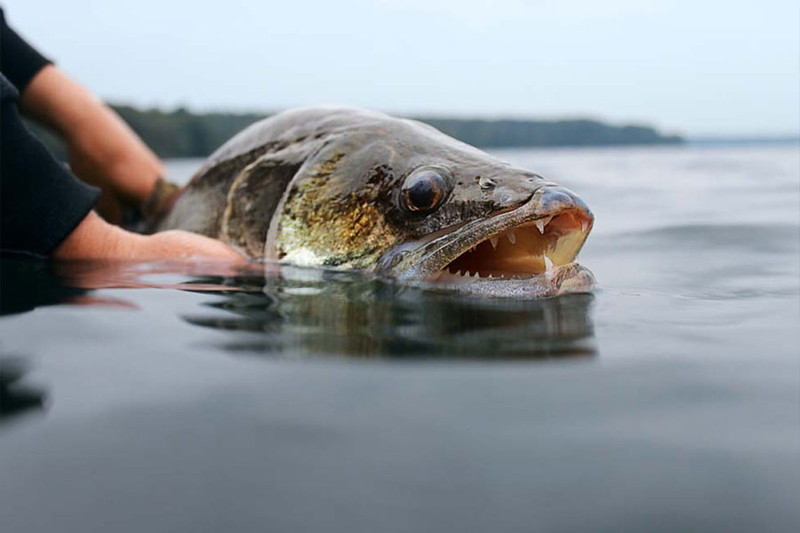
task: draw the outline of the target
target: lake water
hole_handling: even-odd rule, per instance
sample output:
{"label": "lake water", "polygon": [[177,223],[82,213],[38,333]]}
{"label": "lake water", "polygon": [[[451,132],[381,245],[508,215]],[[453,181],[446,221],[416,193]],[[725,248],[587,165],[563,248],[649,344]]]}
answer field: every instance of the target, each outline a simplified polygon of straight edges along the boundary
{"label": "lake water", "polygon": [[[0,324],[0,530],[5,532],[72,531],[332,531],[431,532],[494,531],[798,531],[800,520],[800,162],[798,145],[536,150],[502,150],[501,157],[534,170],[578,192],[596,214],[596,224],[580,259],[599,279],[597,293],[530,302],[477,299],[405,289],[351,275],[303,276],[282,282],[259,272],[177,271],[169,265],[62,269],[4,260],[2,288],[4,311]],[[198,161],[171,161],[171,177],[186,180]]]}

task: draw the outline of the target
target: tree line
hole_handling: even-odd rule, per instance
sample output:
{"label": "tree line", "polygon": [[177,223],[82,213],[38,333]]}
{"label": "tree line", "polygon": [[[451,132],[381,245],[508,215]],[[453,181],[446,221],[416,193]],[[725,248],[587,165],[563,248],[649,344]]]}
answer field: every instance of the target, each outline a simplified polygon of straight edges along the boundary
{"label": "tree line", "polygon": [[[413,117],[437,128],[445,133],[474,146],[486,148],[514,147],[599,146],[649,144],[676,144],[684,141],[680,136],[662,134],[652,127],[641,125],[613,125],[594,120],[578,119],[543,121],[538,120],[476,119]],[[231,113],[219,112],[197,113],[181,108],[170,111],[155,109],[140,109],[126,105],[111,105],[116,111],[159,156],[164,158],[187,157],[205,157],[243,128],[270,115],[265,113]],[[63,158],[65,154],[64,146],[50,133],[35,125],[30,126],[57,156]]]}

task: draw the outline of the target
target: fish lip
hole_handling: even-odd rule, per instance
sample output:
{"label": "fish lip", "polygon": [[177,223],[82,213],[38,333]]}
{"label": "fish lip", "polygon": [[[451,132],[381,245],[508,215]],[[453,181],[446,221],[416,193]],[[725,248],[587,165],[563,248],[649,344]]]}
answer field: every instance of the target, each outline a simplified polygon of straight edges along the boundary
{"label": "fish lip", "polygon": [[[432,280],[444,267],[474,246],[519,226],[549,217],[554,217],[570,210],[578,210],[588,223],[577,251],[582,247],[593,227],[594,217],[587,205],[573,192],[563,187],[550,185],[537,189],[528,201],[517,207],[497,213],[485,219],[453,225],[452,230],[425,241],[419,249],[397,267],[400,271],[397,276],[399,280],[421,279]],[[553,194],[560,194],[568,199],[568,204],[560,204],[543,200],[549,195],[552,199]],[[562,267],[573,263],[573,261],[557,266]],[[531,278],[530,274],[518,278]],[[503,276],[506,280],[516,276]]]}

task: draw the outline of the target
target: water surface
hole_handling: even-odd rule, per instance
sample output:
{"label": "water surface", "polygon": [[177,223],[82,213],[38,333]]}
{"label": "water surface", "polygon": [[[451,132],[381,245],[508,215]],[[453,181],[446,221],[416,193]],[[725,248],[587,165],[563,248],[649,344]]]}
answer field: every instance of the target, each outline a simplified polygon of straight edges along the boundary
{"label": "water surface", "polygon": [[[580,259],[598,278],[598,292],[542,301],[483,300],[409,289],[355,275],[298,271],[286,282],[256,268],[232,273],[199,264],[190,270],[169,265],[74,265],[68,268],[3,260],[0,330],[0,509],[4,531],[629,531],[795,531],[800,523],[800,362],[800,162],[797,145],[782,146],[532,150],[502,151],[497,154],[576,190],[593,209],[597,222]],[[197,161],[171,161],[172,177],[187,179]]]}

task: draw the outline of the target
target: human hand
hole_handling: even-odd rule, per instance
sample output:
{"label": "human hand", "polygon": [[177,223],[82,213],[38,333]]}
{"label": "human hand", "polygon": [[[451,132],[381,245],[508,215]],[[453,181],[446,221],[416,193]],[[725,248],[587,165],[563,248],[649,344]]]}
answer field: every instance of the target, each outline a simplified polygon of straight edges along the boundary
{"label": "human hand", "polygon": [[53,252],[52,257],[59,259],[107,259],[130,260],[182,260],[199,258],[234,263],[241,263],[247,260],[232,248],[220,241],[186,231],[172,230],[145,236],[129,232],[106,222],[95,213],[91,211]]}
{"label": "human hand", "polygon": [[182,259],[203,258],[240,263],[244,261],[244,257],[229,246],[221,241],[190,232],[179,230],[170,230],[145,236],[130,234],[139,238],[138,246],[134,247],[132,259]]}

